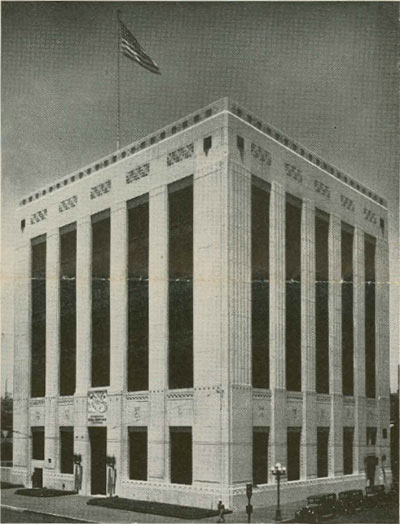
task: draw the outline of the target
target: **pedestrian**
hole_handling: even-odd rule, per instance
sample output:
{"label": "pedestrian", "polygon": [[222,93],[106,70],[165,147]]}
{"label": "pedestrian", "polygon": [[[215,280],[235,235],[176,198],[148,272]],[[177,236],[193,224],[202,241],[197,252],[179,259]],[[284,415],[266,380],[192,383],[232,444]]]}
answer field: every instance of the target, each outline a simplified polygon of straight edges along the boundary
{"label": "pedestrian", "polygon": [[225,512],[225,507],[221,500],[218,503],[217,509],[219,513],[219,518],[217,522],[218,523],[225,522],[224,514]]}

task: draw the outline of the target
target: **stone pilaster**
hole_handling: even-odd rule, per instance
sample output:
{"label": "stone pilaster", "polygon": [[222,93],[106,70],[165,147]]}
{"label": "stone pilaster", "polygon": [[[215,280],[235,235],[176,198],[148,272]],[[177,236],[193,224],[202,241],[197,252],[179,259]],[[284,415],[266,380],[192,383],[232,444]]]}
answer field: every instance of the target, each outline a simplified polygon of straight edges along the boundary
{"label": "stone pilaster", "polygon": [[30,456],[29,452],[30,446],[29,409],[31,362],[31,248],[29,240],[21,238],[15,251],[14,280],[14,330],[15,336],[14,341],[13,416],[13,468],[26,469],[26,483],[30,480],[29,470],[30,466]]}
{"label": "stone pilaster", "polygon": [[74,452],[82,456],[82,485],[81,494],[90,494],[90,450],[87,425],[87,393],[90,385],[91,369],[91,302],[92,298],[91,275],[92,231],[90,215],[79,219],[77,223],[77,263],[76,276],[77,280],[76,293],[77,321],[76,380],[76,389],[74,403]]}
{"label": "stone pilaster", "polygon": [[239,164],[231,162],[228,168],[228,200],[227,204],[228,214],[228,305],[228,338],[229,366],[231,381],[231,419],[230,423],[231,439],[231,484],[241,484],[252,481],[252,420],[251,355],[251,237],[251,180],[250,173]]}
{"label": "stone pilaster", "polygon": [[[222,445],[222,410],[226,389],[222,387],[227,370],[224,364],[225,342],[221,329],[224,313],[221,307],[223,301],[222,290],[223,286],[222,279],[224,269],[222,255],[225,237],[222,241],[222,222],[224,211],[221,206],[222,193],[226,187],[225,181],[227,174],[226,163],[222,161],[214,164],[208,164],[195,171],[194,180],[194,221],[193,225],[194,237],[194,292],[193,296],[194,324],[194,406],[193,439],[193,483],[214,488],[217,483],[221,488],[228,483],[228,478],[224,478],[223,462],[227,455],[227,445]],[[226,501],[226,494],[220,491],[220,498]],[[236,261],[232,260],[233,268]]]}
{"label": "stone pilaster", "polygon": [[329,438],[329,464],[328,468],[330,477],[343,474],[343,421],[342,414],[343,408],[342,385],[342,347],[341,338],[342,334],[341,307],[341,219],[333,213],[330,218],[329,241],[329,351],[330,382],[329,386],[331,398],[331,420]]}
{"label": "stone pilaster", "polygon": [[58,443],[59,439],[58,416],[58,409],[59,381],[60,371],[59,367],[60,353],[59,337],[60,329],[60,237],[58,228],[48,232],[47,238],[46,255],[46,383],[45,416],[46,423],[45,436],[45,469],[50,470],[58,469]]}
{"label": "stone pilaster", "polygon": [[128,249],[128,217],[126,201],[115,203],[111,208],[110,270],[110,384],[108,395],[107,455],[115,457],[116,461],[117,481],[117,493],[121,478],[121,474],[126,457],[122,454],[122,447],[124,427],[121,423],[123,410],[123,400],[122,395],[126,392],[127,376],[127,306],[128,302],[127,279]]}
{"label": "stone pilaster", "polygon": [[[389,267],[388,244],[384,239],[377,239],[375,256],[376,272],[376,331],[377,335],[376,340],[376,389],[378,421],[377,438],[377,455],[379,459],[379,483],[389,484],[391,480],[390,475],[390,431],[389,427],[390,423],[390,345],[389,338],[390,334],[389,319]],[[387,435],[386,439],[383,438],[383,430],[386,429]]]}
{"label": "stone pilaster", "polygon": [[315,339],[315,210],[313,202],[304,199],[303,203],[301,231],[301,326],[302,339],[301,345],[303,412],[301,443],[301,478],[315,478],[317,473],[316,457],[317,453],[316,404],[316,379],[315,374],[316,370]]}
{"label": "stone pilaster", "polygon": [[[285,318],[285,209],[286,202],[284,189],[278,182],[272,182],[270,205],[270,298],[269,306],[270,322],[270,386],[272,395],[271,400],[271,423],[270,440],[272,464],[278,462],[287,466],[287,451],[286,416],[286,389]],[[269,482],[274,482],[272,475]]]}
{"label": "stone pilaster", "polygon": [[169,482],[169,468],[167,448],[169,441],[169,433],[166,424],[166,393],[168,386],[168,190],[166,185],[150,191],[149,216],[149,244],[150,248],[149,257],[149,375],[150,403],[148,435],[148,469],[149,481],[158,482]]}
{"label": "stone pilaster", "polygon": [[355,423],[354,444],[355,448],[354,461],[354,471],[361,474],[365,469],[364,460],[366,441],[366,414],[365,391],[365,267],[364,232],[356,225],[354,232],[353,256],[354,278],[354,383],[355,409]]}

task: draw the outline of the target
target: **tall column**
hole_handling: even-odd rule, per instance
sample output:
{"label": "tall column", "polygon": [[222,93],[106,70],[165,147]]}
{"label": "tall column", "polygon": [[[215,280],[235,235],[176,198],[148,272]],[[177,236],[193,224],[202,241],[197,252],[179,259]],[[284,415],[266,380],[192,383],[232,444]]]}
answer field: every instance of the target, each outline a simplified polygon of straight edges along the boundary
{"label": "tall column", "polygon": [[317,466],[316,462],[317,454],[316,405],[316,386],[315,365],[316,361],[315,348],[315,210],[313,202],[304,199],[303,203],[301,231],[301,326],[302,339],[301,345],[303,412],[301,443],[301,478],[315,478],[317,473]]}
{"label": "tall column", "polygon": [[[376,388],[378,421],[377,436],[377,453],[379,460],[379,483],[389,484],[391,482],[390,473],[390,431],[389,427],[390,423],[390,345],[389,338],[390,334],[389,321],[389,265],[388,244],[385,239],[377,239],[375,256],[376,264],[376,324],[377,328],[376,349]],[[383,439],[383,431],[385,428],[387,437]]]}
{"label": "tall column", "polygon": [[[13,403],[13,476],[16,481],[26,483],[30,481],[29,468],[30,464],[29,445],[29,413],[31,354],[31,247],[29,239],[20,239],[19,244],[15,251],[14,278],[14,352]],[[20,469],[26,473],[21,477]]]}
{"label": "tall column", "polygon": [[227,454],[227,445],[222,443],[222,411],[223,399],[226,389],[222,390],[223,376],[227,371],[224,361],[225,346],[221,326],[223,321],[221,305],[223,301],[222,291],[223,287],[222,280],[223,265],[222,254],[224,248],[222,238],[222,219],[224,211],[221,206],[222,193],[225,187],[224,179],[227,175],[226,163],[211,161],[195,171],[194,180],[193,239],[193,264],[194,356],[194,410],[193,433],[193,481],[204,488],[208,486],[215,489],[218,484],[221,488],[215,506],[220,499],[227,502],[225,487],[228,481],[223,472],[223,462]]}
{"label": "tall column", "polygon": [[127,458],[122,454],[124,426],[121,422],[124,402],[123,396],[127,387],[127,315],[128,297],[127,284],[128,244],[128,217],[126,200],[115,204],[111,208],[110,270],[110,381],[108,407],[107,455],[115,457],[116,461],[117,481],[116,491],[118,491],[122,475],[123,465]]}
{"label": "tall column", "polygon": [[365,282],[364,232],[356,225],[354,232],[353,256],[354,278],[354,376],[355,416],[355,425],[354,442],[355,446],[354,467],[354,472],[361,473],[364,471],[364,458],[366,442],[366,414],[365,391]]}
{"label": "tall column", "polygon": [[[287,466],[287,449],[286,420],[285,416],[286,410],[286,363],[285,340],[285,247],[285,191],[281,184],[272,181],[270,207],[270,305],[269,309],[270,319],[270,386],[272,395],[271,402],[271,454],[272,464],[278,462]],[[271,475],[270,482],[274,480]]]}
{"label": "tall column", "polygon": [[58,406],[59,384],[60,368],[59,370],[60,351],[59,339],[60,335],[60,241],[59,228],[50,231],[47,235],[46,258],[46,383],[45,416],[46,425],[45,432],[45,470],[53,470],[58,467],[58,441],[59,437],[58,422]]}
{"label": "tall column", "polygon": [[150,191],[149,206],[149,244],[150,248],[149,257],[149,372],[150,406],[148,434],[148,463],[149,481],[158,482],[169,482],[169,468],[167,448],[169,444],[169,429],[166,424],[166,394],[168,386],[168,189],[166,185]]}
{"label": "tall column", "polygon": [[228,340],[231,406],[231,421],[230,425],[231,433],[231,477],[230,482],[234,484],[252,482],[252,420],[251,355],[251,231],[250,223],[251,217],[251,180],[249,172],[240,165],[233,161],[228,164],[227,210],[228,209],[227,241],[228,251],[228,302],[227,306],[228,320]]}
{"label": "tall column", "polygon": [[329,449],[330,453],[328,470],[330,476],[342,475],[343,471],[343,425],[342,412],[343,408],[342,385],[342,355],[341,332],[342,328],[341,315],[341,219],[332,213],[330,220],[329,239],[329,352],[330,381],[329,386],[331,400],[331,414],[329,440]]}
{"label": "tall column", "polygon": [[92,298],[91,275],[92,231],[90,216],[79,218],[77,224],[77,265],[76,276],[77,280],[76,293],[77,323],[76,379],[76,388],[74,404],[74,453],[82,455],[82,485],[81,494],[91,493],[89,484],[90,476],[89,468],[90,468],[89,446],[87,424],[87,393],[90,386],[91,368],[91,304]]}

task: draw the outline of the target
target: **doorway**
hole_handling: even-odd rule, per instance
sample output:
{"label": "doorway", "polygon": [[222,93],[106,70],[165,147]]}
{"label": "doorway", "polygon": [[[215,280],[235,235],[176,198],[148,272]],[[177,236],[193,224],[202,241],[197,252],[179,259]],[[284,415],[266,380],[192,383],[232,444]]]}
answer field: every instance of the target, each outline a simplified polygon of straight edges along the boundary
{"label": "doorway", "polygon": [[89,430],[90,441],[91,459],[91,494],[93,495],[97,494],[106,495],[106,456],[107,434],[107,429],[104,427],[91,427]]}

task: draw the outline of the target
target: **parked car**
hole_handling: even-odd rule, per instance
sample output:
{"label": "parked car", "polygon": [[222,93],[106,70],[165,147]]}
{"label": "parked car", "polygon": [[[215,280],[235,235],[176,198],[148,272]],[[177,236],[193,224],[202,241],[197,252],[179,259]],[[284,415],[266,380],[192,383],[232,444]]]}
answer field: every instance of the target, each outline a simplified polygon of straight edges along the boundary
{"label": "parked car", "polygon": [[385,485],[375,485],[366,487],[366,491],[365,500],[366,505],[371,507],[385,503],[388,497],[385,491]]}
{"label": "parked car", "polygon": [[364,498],[362,490],[349,490],[338,493],[338,504],[341,511],[345,513],[354,513],[355,511],[359,511],[363,508],[364,504]]}
{"label": "parked car", "polygon": [[317,523],[324,519],[332,517],[338,512],[338,505],[337,498],[335,493],[328,494],[316,495],[307,497],[307,505],[302,508],[295,513],[295,520],[298,522],[302,522]]}

